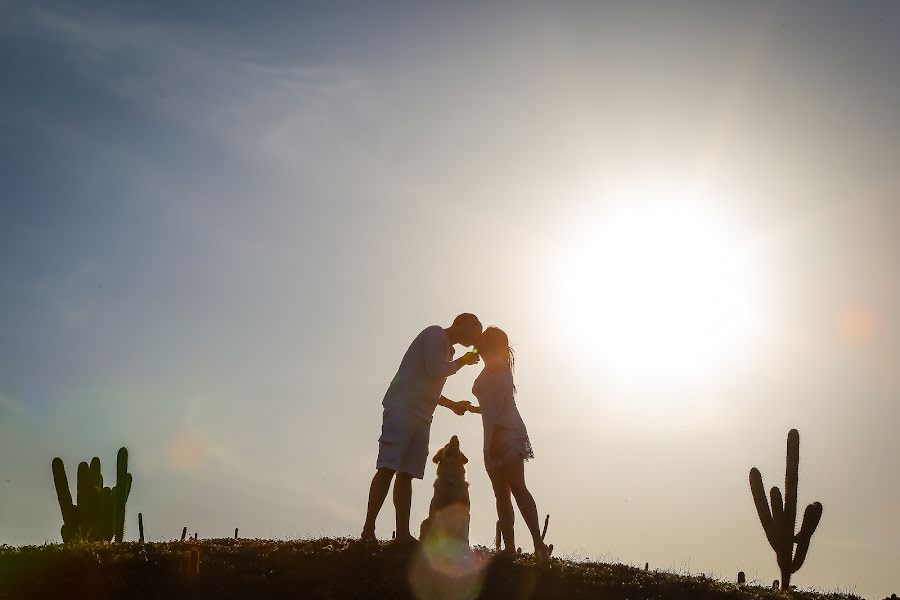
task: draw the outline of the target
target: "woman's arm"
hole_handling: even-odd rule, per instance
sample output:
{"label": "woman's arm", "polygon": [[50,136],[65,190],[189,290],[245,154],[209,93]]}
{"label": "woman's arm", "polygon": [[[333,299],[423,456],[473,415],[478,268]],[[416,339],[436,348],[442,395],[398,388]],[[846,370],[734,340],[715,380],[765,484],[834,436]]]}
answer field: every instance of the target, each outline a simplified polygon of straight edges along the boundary
{"label": "woman's arm", "polygon": [[476,413],[477,414],[481,414],[482,410],[480,406],[472,405],[470,402],[467,408],[468,412]]}

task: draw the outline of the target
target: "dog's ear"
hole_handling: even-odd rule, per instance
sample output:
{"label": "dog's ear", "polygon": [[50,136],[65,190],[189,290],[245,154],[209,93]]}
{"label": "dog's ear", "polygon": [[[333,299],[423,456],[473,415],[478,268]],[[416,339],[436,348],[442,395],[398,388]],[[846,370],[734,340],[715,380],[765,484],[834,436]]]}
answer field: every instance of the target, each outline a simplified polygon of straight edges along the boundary
{"label": "dog's ear", "polygon": [[432,459],[434,463],[440,463],[443,458],[443,454],[444,450],[445,449],[441,448],[436,453]]}

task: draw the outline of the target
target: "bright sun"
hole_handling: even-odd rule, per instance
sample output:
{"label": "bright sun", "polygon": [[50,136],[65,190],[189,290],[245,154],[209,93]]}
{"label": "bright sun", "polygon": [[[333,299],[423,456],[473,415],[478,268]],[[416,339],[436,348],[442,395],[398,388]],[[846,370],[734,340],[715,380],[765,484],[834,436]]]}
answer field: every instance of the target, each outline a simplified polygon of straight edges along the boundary
{"label": "bright sun", "polygon": [[578,348],[593,360],[600,360],[603,367],[624,378],[651,382],[702,378],[713,375],[742,356],[742,351],[757,331],[761,309],[755,273],[748,249],[730,228],[693,204],[651,202],[633,204],[606,214],[587,239],[577,243],[558,271],[560,278],[557,287],[569,332],[579,341]]}

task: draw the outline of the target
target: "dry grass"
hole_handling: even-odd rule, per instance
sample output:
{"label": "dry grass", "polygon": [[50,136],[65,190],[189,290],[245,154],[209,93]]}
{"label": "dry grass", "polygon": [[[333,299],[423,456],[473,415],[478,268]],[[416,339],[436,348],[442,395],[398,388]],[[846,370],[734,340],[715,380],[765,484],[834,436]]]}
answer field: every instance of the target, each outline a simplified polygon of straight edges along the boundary
{"label": "dry grass", "polygon": [[759,587],[737,585],[703,577],[648,571],[618,564],[567,561],[555,559],[544,565],[536,565],[529,556],[495,560],[492,551],[476,547],[462,572],[452,576],[435,570],[424,556],[424,549],[396,548],[386,545],[364,545],[357,540],[324,538],[298,541],[246,540],[223,539],[186,542],[58,545],[0,548],[0,598],[278,598],[290,596],[304,598],[414,598],[412,586],[430,598],[529,598],[540,599],[599,598],[613,600],[665,599],[669,600],[750,599],[852,600],[856,596],[799,592],[789,595]]}

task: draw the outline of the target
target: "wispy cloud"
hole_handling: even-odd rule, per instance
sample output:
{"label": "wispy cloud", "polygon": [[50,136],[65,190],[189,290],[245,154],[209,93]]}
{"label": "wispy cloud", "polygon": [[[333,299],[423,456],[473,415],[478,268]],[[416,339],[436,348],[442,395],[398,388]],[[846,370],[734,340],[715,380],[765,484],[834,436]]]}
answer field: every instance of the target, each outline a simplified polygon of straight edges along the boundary
{"label": "wispy cloud", "polygon": [[239,47],[209,30],[95,15],[75,15],[35,8],[30,14],[30,25],[38,39],[65,47],[67,60],[92,84],[158,118],[205,135],[230,148],[247,160],[293,166],[321,155],[331,144],[340,144],[342,112],[364,109],[367,84],[360,72],[344,65],[309,61],[298,55],[292,60],[276,59],[252,47]]}
{"label": "wispy cloud", "polygon": [[9,417],[16,417],[18,418],[25,417],[27,413],[23,405],[16,401],[12,398],[0,392],[0,414]]}

